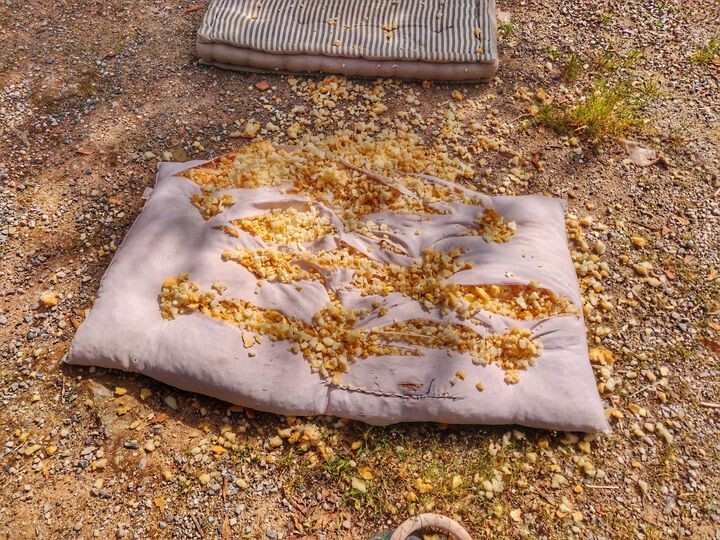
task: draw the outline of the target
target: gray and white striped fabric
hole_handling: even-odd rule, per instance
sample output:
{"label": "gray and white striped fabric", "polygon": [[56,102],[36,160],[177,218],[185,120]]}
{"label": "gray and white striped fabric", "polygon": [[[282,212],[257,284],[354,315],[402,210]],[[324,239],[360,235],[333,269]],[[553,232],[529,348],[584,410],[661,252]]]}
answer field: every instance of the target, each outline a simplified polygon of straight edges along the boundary
{"label": "gray and white striped fabric", "polygon": [[420,61],[442,63],[489,63],[497,61],[494,0],[214,0],[208,8],[198,35],[199,41],[226,45],[276,54],[304,54],[376,60]]}

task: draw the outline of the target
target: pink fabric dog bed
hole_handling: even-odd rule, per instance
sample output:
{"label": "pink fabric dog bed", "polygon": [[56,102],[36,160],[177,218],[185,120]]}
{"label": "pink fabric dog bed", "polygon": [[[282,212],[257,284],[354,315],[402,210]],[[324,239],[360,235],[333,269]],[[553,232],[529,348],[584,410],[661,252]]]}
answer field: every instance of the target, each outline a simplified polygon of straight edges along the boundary
{"label": "pink fabric dog bed", "polygon": [[[470,424],[512,424],[551,429],[594,432],[608,429],[588,356],[580,293],[565,234],[563,201],[541,196],[489,197],[431,176],[411,175],[402,183],[352,167],[352,178],[362,186],[383,182],[408,204],[426,205],[427,212],[391,211],[396,200],[387,199],[388,207],[352,225],[331,197],[310,198],[306,192],[288,188],[293,178],[264,179],[261,185],[241,187],[242,162],[236,163],[224,186],[200,186],[187,171],[206,162],[160,163],[155,189],[115,256],[102,281],[92,312],[76,333],[66,362],[139,372],[173,386],[261,410],[290,415],[329,414],[381,425],[405,421],[431,421]],[[265,274],[257,254],[273,251],[290,261],[289,274]],[[438,261],[452,267],[437,278],[437,290],[415,290],[412,275],[426,284]],[[417,191],[430,185],[448,191],[444,201],[429,201]],[[528,301],[547,302],[548,315],[529,319]],[[277,225],[287,218],[313,220],[308,230]],[[349,262],[325,269],[323,257],[343,252]],[[502,346],[522,356],[535,351],[529,362],[517,364],[511,354],[506,363]],[[323,338],[321,328],[332,328],[337,319],[342,330]],[[481,300],[480,284],[497,297]],[[289,159],[286,150],[277,150],[278,159]],[[423,299],[441,298],[442,307]],[[273,230],[258,232],[258,223]]]}

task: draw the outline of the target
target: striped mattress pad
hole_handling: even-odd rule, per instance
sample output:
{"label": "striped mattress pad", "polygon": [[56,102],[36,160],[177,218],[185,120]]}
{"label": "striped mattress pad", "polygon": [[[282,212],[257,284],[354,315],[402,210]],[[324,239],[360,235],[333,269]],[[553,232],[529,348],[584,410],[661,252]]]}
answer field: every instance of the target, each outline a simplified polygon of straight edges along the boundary
{"label": "striped mattress pad", "polygon": [[[215,0],[209,5],[198,33],[198,53],[202,60],[219,65],[290,71],[348,71],[352,74],[353,68],[375,66],[381,76],[388,69],[397,76],[435,74],[426,78],[443,78],[442,73],[458,72],[452,79],[483,79],[495,72],[497,64],[495,9],[494,0]],[[276,57],[293,57],[287,63]]]}

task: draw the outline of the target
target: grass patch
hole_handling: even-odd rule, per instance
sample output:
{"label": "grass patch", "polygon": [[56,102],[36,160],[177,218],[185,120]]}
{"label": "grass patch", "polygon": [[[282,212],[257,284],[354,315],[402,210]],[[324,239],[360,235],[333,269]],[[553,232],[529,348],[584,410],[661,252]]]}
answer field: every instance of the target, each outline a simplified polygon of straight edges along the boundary
{"label": "grass patch", "polygon": [[510,22],[505,22],[507,23],[503,23],[498,26],[498,31],[501,35],[503,38],[507,37],[512,34],[515,28],[515,27],[514,23]]}
{"label": "grass patch", "polygon": [[716,38],[712,38],[708,43],[696,51],[691,57],[691,62],[696,65],[708,65],[712,63],[720,62],[720,40]]}
{"label": "grass patch", "polygon": [[720,281],[716,280],[710,282],[703,282],[698,289],[697,294],[697,303],[702,306],[706,313],[713,313],[720,310]]}
{"label": "grass patch", "polygon": [[[354,452],[338,453],[310,474],[319,482],[321,478],[334,484],[348,505],[361,510],[366,516],[378,519],[399,513],[403,515],[435,510],[466,516],[472,507],[475,511],[485,506],[486,499],[479,495],[482,491],[481,484],[474,482],[474,477],[489,478],[497,459],[488,455],[485,444],[479,444],[475,435],[468,436],[461,430],[443,430],[431,425],[419,426],[395,426],[384,428],[369,428],[363,433],[364,446]],[[352,484],[352,477],[365,479],[363,490],[356,489]],[[447,446],[450,439],[455,448],[455,452]]]}
{"label": "grass patch", "polygon": [[549,48],[545,50],[546,56],[553,62],[561,65],[560,70],[560,74],[562,79],[567,82],[575,82],[579,77],[582,70],[582,60],[578,55],[572,52],[566,55],[561,54],[559,51],[553,48]]}
{"label": "grass patch", "polygon": [[568,82],[572,82],[576,81],[579,77],[581,73],[582,69],[582,63],[580,57],[574,53],[571,53],[563,65],[561,72],[562,79]]}
{"label": "grass patch", "polygon": [[611,72],[617,71],[619,69],[631,69],[644,55],[644,51],[637,49],[631,49],[624,54],[618,54],[610,51],[606,51],[595,56],[594,62],[599,69],[604,71]]}
{"label": "grass patch", "polygon": [[586,139],[599,141],[605,139],[622,137],[631,132],[641,129],[645,125],[640,111],[657,92],[657,85],[648,87],[647,83],[639,87],[633,87],[628,81],[612,85],[597,83],[589,94],[572,106],[559,105],[552,103],[539,105],[535,118],[536,122],[552,129],[562,135],[577,135]]}
{"label": "grass patch", "polygon": [[554,62],[556,62],[560,60],[561,56],[559,51],[553,48],[547,48],[545,51],[546,56],[551,60]]}
{"label": "grass patch", "polygon": [[[352,459],[348,456],[334,455],[328,461],[324,463],[324,471],[334,478],[344,493],[345,500],[353,505],[356,509],[365,508],[374,511],[379,511],[383,508],[378,502],[376,498],[378,495],[377,489],[372,491],[366,486],[365,490],[354,489],[351,485],[351,479],[359,475]],[[373,484],[368,484],[370,488],[374,487]]]}
{"label": "grass patch", "polygon": [[657,463],[650,473],[648,480],[650,485],[655,489],[659,489],[661,485],[671,479],[674,471],[677,451],[674,445],[668,445],[664,446],[660,446],[657,451]]}

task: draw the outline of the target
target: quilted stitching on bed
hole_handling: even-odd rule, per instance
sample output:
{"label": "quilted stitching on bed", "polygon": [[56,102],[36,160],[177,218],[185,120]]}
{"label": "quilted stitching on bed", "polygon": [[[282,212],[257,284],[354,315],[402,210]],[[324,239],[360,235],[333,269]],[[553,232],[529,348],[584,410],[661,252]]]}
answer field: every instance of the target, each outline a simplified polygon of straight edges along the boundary
{"label": "quilted stitching on bed", "polygon": [[493,62],[497,60],[494,0],[263,0],[215,0],[208,8],[198,36],[203,42],[222,43],[244,48],[279,54],[317,54],[336,57],[414,61],[465,63],[470,62]]}

